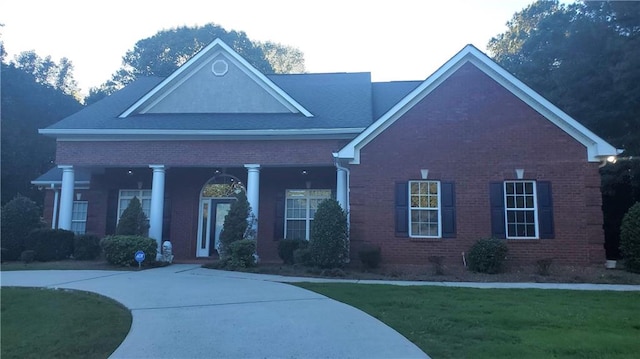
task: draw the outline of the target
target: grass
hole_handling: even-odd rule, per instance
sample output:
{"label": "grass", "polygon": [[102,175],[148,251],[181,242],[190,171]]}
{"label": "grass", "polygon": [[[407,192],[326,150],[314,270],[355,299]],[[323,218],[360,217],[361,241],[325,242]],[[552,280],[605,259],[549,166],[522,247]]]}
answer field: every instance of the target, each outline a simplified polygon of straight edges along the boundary
{"label": "grass", "polygon": [[1,346],[0,355],[3,359],[14,358],[107,358],[122,342],[130,329],[132,317],[128,309],[113,300],[92,293],[73,291],[29,288],[1,287]]}
{"label": "grass", "polygon": [[481,289],[438,287],[412,287],[333,283],[301,283],[296,285],[322,294],[360,309],[382,321],[409,339],[434,359],[445,358],[637,358],[640,351],[640,292],[578,291],[521,289]]}

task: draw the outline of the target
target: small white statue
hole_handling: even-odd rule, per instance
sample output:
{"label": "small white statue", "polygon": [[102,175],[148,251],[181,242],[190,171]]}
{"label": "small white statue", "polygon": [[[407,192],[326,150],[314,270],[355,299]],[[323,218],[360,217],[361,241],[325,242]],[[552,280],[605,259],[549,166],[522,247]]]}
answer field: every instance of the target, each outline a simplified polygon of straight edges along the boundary
{"label": "small white statue", "polygon": [[162,245],[162,261],[170,263],[172,263],[173,257],[174,257],[172,253],[172,245],[170,241],[164,241]]}

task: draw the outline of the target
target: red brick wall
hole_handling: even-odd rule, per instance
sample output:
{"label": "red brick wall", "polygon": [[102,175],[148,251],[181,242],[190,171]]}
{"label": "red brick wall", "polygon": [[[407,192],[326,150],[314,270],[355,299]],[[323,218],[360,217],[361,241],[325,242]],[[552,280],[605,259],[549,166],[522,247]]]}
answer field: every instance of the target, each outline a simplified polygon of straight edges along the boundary
{"label": "red brick wall", "polygon": [[151,164],[162,164],[168,166],[235,166],[254,163],[265,165],[333,165],[332,153],[338,150],[348,141],[339,140],[274,141],[113,141],[99,141],[95,142],[81,141],[57,141],[56,163],[61,164],[67,164],[81,166],[147,166]]}
{"label": "red brick wall", "polygon": [[[384,261],[392,263],[426,264],[428,256],[445,256],[449,262],[461,263],[461,252],[466,252],[477,239],[491,236],[489,197],[489,182],[516,179],[515,168],[523,168],[525,179],[552,181],[555,239],[525,240],[508,240],[509,258],[514,263],[530,263],[538,258],[553,257],[560,263],[581,264],[604,261],[602,221],[597,163],[587,163],[587,149],[503,88],[472,65],[468,63],[361,150],[361,165],[351,165],[351,233],[354,249],[366,241],[382,247]],[[394,183],[420,179],[420,169],[429,169],[429,179],[455,182],[457,236],[449,239],[416,239],[395,237],[394,228]]]}

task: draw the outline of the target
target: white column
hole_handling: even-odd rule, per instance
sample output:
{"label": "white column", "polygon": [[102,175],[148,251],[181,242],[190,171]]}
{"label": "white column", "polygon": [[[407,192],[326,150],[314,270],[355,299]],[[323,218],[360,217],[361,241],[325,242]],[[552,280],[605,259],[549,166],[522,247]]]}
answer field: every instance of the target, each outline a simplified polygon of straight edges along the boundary
{"label": "white column", "polygon": [[149,167],[153,169],[152,189],[150,215],[149,218],[150,224],[149,233],[149,237],[155,239],[157,243],[157,260],[160,257],[162,248],[163,217],[164,199],[165,175],[165,165],[150,165]]}
{"label": "white column", "polygon": [[51,188],[53,189],[54,193],[53,211],[52,215],[52,219],[51,228],[56,230],[58,218],[59,198],[59,190],[55,188],[55,187],[52,183]]}
{"label": "white column", "polygon": [[344,211],[346,212],[348,211],[347,206],[347,170],[341,167],[337,167],[337,174],[336,195],[336,199]]}
{"label": "white column", "polygon": [[257,235],[257,226],[259,203],[259,186],[260,164],[245,164],[245,169],[246,167],[248,172],[247,183],[247,199],[251,207],[253,213],[255,217],[256,221],[254,229],[255,229]]}
{"label": "white column", "polygon": [[73,166],[57,166],[63,170],[60,200],[60,206],[58,222],[58,229],[71,230],[73,201],[74,199],[74,186],[75,178]]}

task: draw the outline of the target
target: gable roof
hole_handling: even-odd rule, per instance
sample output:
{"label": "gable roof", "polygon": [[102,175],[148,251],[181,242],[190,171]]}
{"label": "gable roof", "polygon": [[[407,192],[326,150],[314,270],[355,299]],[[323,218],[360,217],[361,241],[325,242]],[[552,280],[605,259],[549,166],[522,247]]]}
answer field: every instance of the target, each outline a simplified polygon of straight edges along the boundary
{"label": "gable roof", "polygon": [[472,45],[467,45],[429,77],[397,103],[361,133],[336,153],[335,157],[346,160],[353,164],[360,164],[360,150],[435,89],[462,66],[467,63],[471,63],[539,113],[586,147],[588,161],[598,162],[609,156],[614,156],[618,154],[618,150],[565,113],[512,75]]}
{"label": "gable roof", "polygon": [[314,117],[311,113],[263,74],[250,64],[220,39],[216,39],[211,43],[200,51],[170,75],[148,92],[131,106],[126,109],[118,117],[125,118],[135,113],[142,113],[146,112],[148,108],[154,105],[181,85],[200,68],[206,65],[208,61],[221,54],[225,55],[225,58],[230,60],[255,83],[288,109],[293,113],[300,113],[307,117]]}

